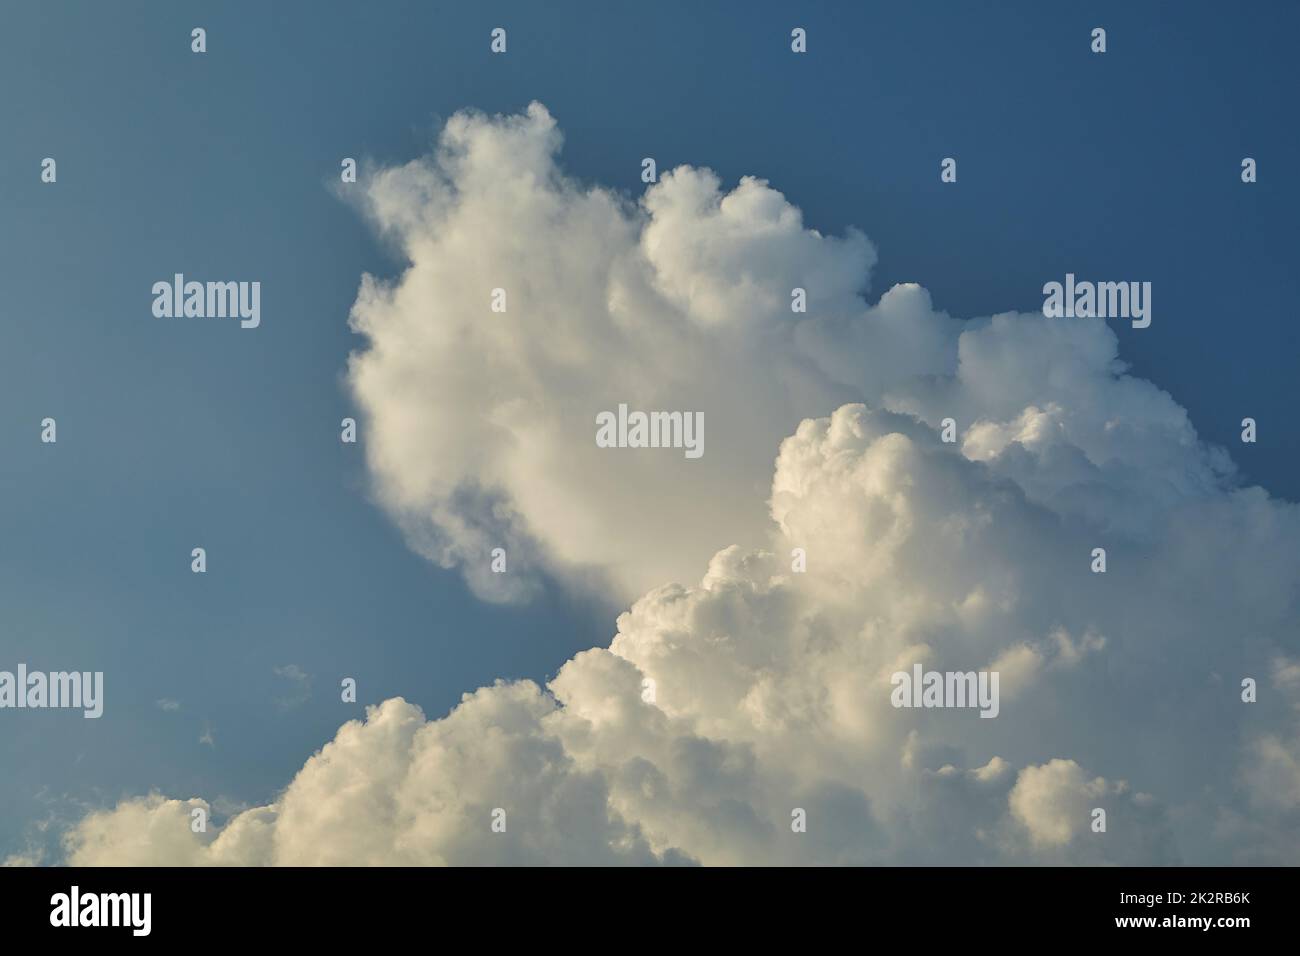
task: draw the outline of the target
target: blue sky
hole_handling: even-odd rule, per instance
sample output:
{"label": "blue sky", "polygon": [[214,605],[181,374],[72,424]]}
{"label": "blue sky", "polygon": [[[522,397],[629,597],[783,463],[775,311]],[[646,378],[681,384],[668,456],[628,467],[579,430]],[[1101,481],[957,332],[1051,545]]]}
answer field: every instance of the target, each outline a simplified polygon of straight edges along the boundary
{"label": "blue sky", "polygon": [[[356,708],[338,701],[338,677],[356,676],[363,704],[401,695],[437,716],[494,678],[546,678],[578,650],[608,642],[619,603],[552,589],[530,606],[493,606],[414,553],[372,498],[361,449],[338,442],[338,420],[356,412],[343,380],[348,353],[363,344],[346,323],[363,272],[392,277],[403,264],[333,187],[344,155],[395,166],[428,152],[445,119],[465,107],[510,114],[542,101],[565,133],[561,164],[571,176],[639,195],[640,158],[712,167],[728,189],[747,173],[767,178],[823,234],[861,227],[881,249],[868,301],[897,282],[920,281],[954,317],[1040,308],[1042,282],[1068,273],[1154,282],[1156,320],[1147,331],[1114,324],[1123,358],[1187,409],[1203,440],[1228,447],[1244,478],[1283,498],[1300,499],[1294,249],[1297,63],[1289,48],[1300,26],[1295,4],[939,4],[662,3],[623,10],[607,4],[13,3],[0,12],[0,83],[7,89],[0,140],[0,270],[5,286],[0,367],[0,664],[107,672],[107,716],[5,712],[0,722],[0,857],[44,838],[35,825],[149,790],[265,803]],[[150,285],[173,274],[261,280],[263,325],[256,330],[152,319]],[[313,679],[306,703],[284,708],[293,683],[273,670],[293,663]],[[1259,421],[1260,443],[1245,447],[1236,439],[1244,415]],[[790,27],[808,29],[809,55],[789,56]],[[960,161],[957,188],[938,182],[942,156]],[[508,28],[509,55],[489,55],[488,32]],[[38,443],[38,422],[58,419],[58,445]],[[1108,54],[1089,53],[1088,31],[1107,27]],[[190,574],[189,551],[206,547],[210,572]],[[1241,157],[1258,159],[1259,183],[1240,183]],[[207,28],[209,53],[190,53],[191,27]],[[57,158],[58,184],[40,183],[39,161]]]}

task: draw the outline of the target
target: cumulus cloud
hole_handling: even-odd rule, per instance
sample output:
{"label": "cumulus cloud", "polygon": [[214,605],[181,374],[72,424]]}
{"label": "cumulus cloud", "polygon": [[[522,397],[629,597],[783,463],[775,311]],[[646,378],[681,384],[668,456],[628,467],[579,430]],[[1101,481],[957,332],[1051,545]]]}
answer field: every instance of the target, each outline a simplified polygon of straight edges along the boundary
{"label": "cumulus cloud", "polygon": [[[1066,863],[1295,862],[1300,805],[1295,648],[1300,511],[1236,480],[1227,454],[1201,443],[1181,406],[1152,384],[1127,374],[1105,322],[1012,313],[960,321],[938,311],[922,287],[903,284],[865,301],[875,249],[862,234],[823,237],[769,184],[749,177],[727,192],[710,171],[679,167],[635,201],[567,179],[555,164],[561,138],[550,115],[536,103],[520,117],[455,116],[432,157],[369,173],[364,207],[410,263],[394,280],[365,277],[350,319],[367,344],[349,362],[377,497],[422,554],[461,572],[489,600],[524,600],[548,578],[628,601],[609,646],[576,654],[547,685],[497,682],[434,721],[403,700],[388,700],[342,728],[270,805],[237,813],[205,835],[190,833],[183,802],[147,796],[89,816],[66,835],[71,862],[310,863]],[[634,408],[704,411],[707,450],[697,461],[663,449],[609,451],[595,447],[595,415],[624,401]],[[895,709],[889,677],[916,664],[940,671],[997,670],[1003,677],[1000,715],[987,721],[970,709]],[[1259,679],[1260,702],[1242,703],[1241,678]],[[489,572],[493,547],[508,549],[509,573]],[[491,289],[507,289],[508,312],[489,310]],[[794,287],[808,290],[808,313],[790,311]],[[1107,548],[1107,573],[1091,573],[1093,548]],[[941,440],[943,419],[955,419],[959,441]],[[1090,829],[1095,807],[1106,810],[1107,832]],[[506,832],[491,830],[494,810],[505,811]],[[796,810],[807,815],[807,833],[791,830]]]}
{"label": "cumulus cloud", "polygon": [[[796,344],[790,290],[806,287],[813,312],[855,315],[875,252],[864,236],[828,237],[804,228],[799,211],[763,181],[747,178],[725,195],[712,172],[685,167],[669,172],[637,203],[608,190],[571,182],[555,166],[561,138],[548,111],[535,103],[525,115],[496,120],[465,113],[449,121],[435,156],[369,174],[364,207],[410,262],[393,281],[366,276],[352,311],[351,326],[369,342],[349,363],[349,382],[366,419],[366,446],[378,496],[418,550],[446,566],[459,566],[480,596],[498,600],[524,599],[535,590],[541,570],[565,579],[603,578],[621,601],[661,582],[691,575],[723,543],[758,544],[773,453],[780,439],[809,413],[828,413],[856,391],[827,377],[814,357]],[[611,451],[595,445],[596,415],[624,403],[633,409],[704,413],[705,454],[697,460],[651,450]],[[506,548],[511,569],[505,576],[488,571],[492,547]],[[491,292],[507,292],[507,313],[490,311]]]}
{"label": "cumulus cloud", "polygon": [[[829,237],[805,226],[798,208],[763,180],[747,177],[728,192],[709,170],[683,166],[667,173],[638,200],[568,179],[556,165],[561,136],[546,108],[534,103],[523,115],[494,119],[466,112],[451,119],[433,156],[367,174],[361,204],[410,264],[394,279],[364,277],[350,324],[368,342],[349,362],[349,383],[367,419],[366,446],[378,494],[419,550],[446,566],[459,566],[481,596],[502,601],[525,598],[535,589],[540,568],[562,578],[600,574],[626,600],[666,580],[686,580],[723,544],[758,545],[773,450],[804,418],[825,416],[849,400],[913,414],[932,425],[952,416],[962,430],[965,453],[1013,479],[1033,499],[1112,528],[1134,527],[1151,509],[1218,490],[1232,467],[1224,454],[1201,447],[1183,409],[1152,384],[1124,375],[1113,332],[1099,322],[1013,315],[960,323],[935,308],[924,288],[898,285],[872,305],[863,300],[877,252],[861,233]],[[595,446],[595,416],[623,402],[634,409],[702,411],[706,424],[706,453],[697,461],[652,450],[612,451]],[[489,554],[497,546],[516,559],[509,575],[491,575]],[[807,291],[807,313],[792,313],[792,289]],[[490,311],[492,290],[507,292],[507,313]]]}
{"label": "cumulus cloud", "polygon": [[[194,808],[211,809],[204,800],[167,800],[158,795],[124,801],[111,811],[90,814],[64,837],[68,861],[74,865],[385,865],[471,863],[555,864],[576,863],[637,864],[677,860],[676,854],[653,855],[638,829],[610,813],[605,779],[576,765],[559,742],[544,731],[545,718],[556,706],[529,681],[480,689],[443,720],[428,722],[418,708],[398,698],[368,709],[367,720],[349,722],[297,775],[275,805],[241,811],[221,827],[194,833],[190,823]],[[504,833],[490,829],[493,811],[503,810]]]}

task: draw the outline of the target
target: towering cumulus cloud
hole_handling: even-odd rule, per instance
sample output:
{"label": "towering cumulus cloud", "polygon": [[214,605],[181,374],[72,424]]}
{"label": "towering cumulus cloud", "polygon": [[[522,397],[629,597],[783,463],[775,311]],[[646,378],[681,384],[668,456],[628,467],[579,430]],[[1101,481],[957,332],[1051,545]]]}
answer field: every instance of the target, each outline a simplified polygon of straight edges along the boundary
{"label": "towering cumulus cloud", "polygon": [[[365,208],[411,263],[393,282],[365,277],[351,317],[366,346],[349,362],[377,495],[419,552],[460,572],[484,599],[521,601],[548,579],[630,603],[609,646],[577,654],[545,689],[527,681],[483,687],[437,721],[398,698],[371,708],[307,761],[276,802],[191,834],[188,802],[149,795],[85,817],[65,838],[73,863],[1036,863],[1300,862],[1300,667],[1296,645],[1300,520],[1296,507],[1236,481],[1227,455],[1200,442],[1180,405],[1151,383],[1127,375],[1105,321],[1010,313],[960,322],[936,310],[922,287],[903,284],[865,301],[874,248],[860,233],[828,238],[805,226],[797,209],[763,181],[747,178],[725,193],[713,173],[684,166],[667,174],[637,202],[568,180],[555,166],[560,137],[548,112],[536,103],[521,117],[454,116],[433,157],[370,173]],[[595,415],[618,406],[704,412],[705,454],[596,447]],[[966,707],[894,707],[891,674],[996,671],[1001,698],[994,720]],[[509,554],[509,573],[490,573],[495,547]],[[790,310],[794,288],[807,290],[807,313]],[[1242,702],[1243,679],[1256,681],[1258,702]],[[1093,549],[1106,549],[1106,573],[1093,573]],[[506,311],[492,311],[493,289],[505,290]],[[940,440],[948,417],[958,440]]]}

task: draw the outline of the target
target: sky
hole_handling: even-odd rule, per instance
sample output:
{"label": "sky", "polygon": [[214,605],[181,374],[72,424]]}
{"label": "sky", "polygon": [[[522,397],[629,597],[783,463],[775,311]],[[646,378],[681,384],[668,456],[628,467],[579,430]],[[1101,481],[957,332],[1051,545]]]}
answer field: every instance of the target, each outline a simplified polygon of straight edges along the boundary
{"label": "sky", "polygon": [[[795,772],[814,817],[808,861],[948,861],[897,809],[908,797],[940,819],[970,819],[951,861],[1092,860],[1060,813],[1110,798],[1148,833],[1120,861],[1273,861],[1300,848],[1300,763],[1285,695],[1295,691],[1297,436],[1294,223],[1295,5],[1143,4],[595,4],[13,3],[0,12],[0,207],[0,667],[105,672],[105,714],[0,710],[0,859],[101,862],[140,816],[203,799],[218,818],[276,830],[281,862],[357,860],[365,841],[325,810],[317,833],[287,810],[324,803],[343,756],[300,770],[330,739],[389,797],[435,774],[439,804],[395,802],[435,862],[628,861],[766,862],[765,817]],[[919,658],[937,664],[946,632],[965,634],[948,660],[1067,677],[1032,679],[1019,717],[1008,684],[996,741],[969,724],[903,727],[899,713],[846,703],[875,693],[833,679]],[[709,426],[701,463],[595,449],[589,416],[627,397],[703,410]],[[1042,334],[1042,284],[1066,275],[1153,284],[1151,327],[1111,320]],[[153,317],[151,285],[178,272],[200,279],[261,281],[261,326]],[[553,811],[534,832],[570,832],[566,804],[601,820],[561,847],[540,836],[486,846],[433,824],[509,803],[507,780]],[[842,577],[794,585],[727,550],[803,543]],[[665,725],[601,729],[613,686],[637,688],[659,666]],[[1188,690],[1248,673],[1273,690],[1257,725],[1217,700],[1184,714]],[[1217,794],[1172,737],[1192,726],[1242,792]],[[1105,577],[1038,579],[1105,538],[1121,564]],[[766,650],[722,664],[681,649],[722,634]],[[953,523],[1000,516],[979,548],[926,518],[958,501]],[[827,767],[861,759],[863,767],[903,767],[884,792]],[[960,469],[929,436],[950,408],[964,433]],[[512,729],[482,775],[448,755]],[[810,324],[772,304],[800,281],[809,284]],[[483,571],[485,549],[501,539],[515,564],[502,581]],[[223,836],[222,860],[267,861],[269,851]],[[963,598],[955,620],[921,617],[898,594],[932,607]],[[301,857],[290,848],[324,833],[339,856]],[[411,765],[391,773],[375,737],[397,740]],[[488,288],[512,290],[507,317],[486,311]],[[343,416],[362,422],[359,444],[338,441]],[[802,733],[828,742],[795,768]],[[735,692],[745,725],[710,706]],[[357,184],[339,182],[344,156],[360,162]],[[642,183],[642,158],[655,157],[661,183]],[[357,679],[358,703],[338,699],[343,676]],[[942,158],[957,158],[958,182],[940,182]],[[489,51],[492,28],[508,30],[507,53]],[[44,417],[58,420],[58,443],[39,441]],[[807,29],[808,53],[791,53],[793,27]],[[208,572],[190,572],[192,548],[206,548]],[[1088,48],[1094,26],[1108,30],[1104,55]],[[1245,156],[1258,160],[1258,183],[1240,181]],[[207,53],[190,51],[193,27],[207,29]],[[57,183],[41,182],[42,158],[57,159]],[[1240,442],[1245,416],[1258,422],[1258,442]],[[910,491],[877,501],[881,481]]]}

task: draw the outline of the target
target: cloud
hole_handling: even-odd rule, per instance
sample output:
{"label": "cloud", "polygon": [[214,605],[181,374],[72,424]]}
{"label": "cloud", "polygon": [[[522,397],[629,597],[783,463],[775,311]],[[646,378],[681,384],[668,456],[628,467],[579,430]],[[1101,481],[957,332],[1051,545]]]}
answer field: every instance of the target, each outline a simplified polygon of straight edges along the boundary
{"label": "cloud", "polygon": [[[522,682],[480,690],[442,721],[428,722],[418,708],[398,698],[368,709],[366,720],[346,723],[333,740],[309,760],[274,806],[241,811],[218,832],[191,833],[189,813],[207,802],[166,800],[157,795],[123,802],[110,812],[89,815],[65,838],[68,861],[75,865],[139,864],[296,865],[563,863],[643,864],[656,861],[637,829],[610,817],[604,779],[575,766],[559,742],[544,731],[545,718],[556,706],[533,684]],[[504,809],[505,832],[492,831],[492,812]]]}
{"label": "cloud", "polygon": [[290,690],[287,695],[276,698],[276,705],[283,710],[287,710],[300,706],[310,698],[312,680],[311,675],[307,673],[297,663],[273,668],[273,674],[290,682]]}
{"label": "cloud", "polygon": [[1105,800],[1109,789],[1106,781],[1099,777],[1089,780],[1079,766],[1072,760],[1055,759],[1042,766],[1031,766],[1022,771],[1008,798],[1012,816],[1023,824],[1034,842],[1051,846],[1064,846],[1085,830],[1091,807]]}
{"label": "cloud", "polygon": [[36,867],[42,864],[44,857],[43,851],[39,848],[19,853],[11,854],[0,863],[0,867]]}
{"label": "cloud", "polygon": [[[236,813],[206,836],[174,831],[183,803],[143,797],[87,817],[66,836],[70,862],[113,862],[116,855],[191,863],[1177,863],[1296,861],[1300,804],[1294,623],[1299,604],[1300,510],[1238,482],[1226,453],[1201,443],[1181,406],[1152,384],[1127,374],[1105,322],[1009,313],[959,322],[937,310],[921,286],[897,285],[872,304],[862,299],[876,251],[860,233],[822,237],[766,182],[747,178],[727,193],[708,170],[675,169],[636,202],[562,176],[555,121],[537,104],[520,117],[455,116],[433,157],[367,174],[366,211],[411,263],[396,280],[364,279],[351,319],[368,344],[349,361],[377,497],[422,554],[463,572],[474,590],[492,600],[524,600],[549,577],[628,601],[609,646],[576,654],[548,685],[496,682],[434,721],[400,698],[370,708],[308,761],[273,804]],[[595,414],[625,401],[634,408],[703,410],[708,424],[705,457],[594,446]],[[998,670],[1004,678],[999,716],[986,720],[970,709],[894,709],[889,675],[917,664],[942,671]],[[491,548],[507,547],[510,571],[490,573]],[[791,288],[808,289],[808,314],[790,312]],[[1259,678],[1260,702],[1242,703],[1238,684]],[[509,290],[506,314],[487,307],[494,287]],[[1107,549],[1107,573],[1090,570],[1095,547]],[[1107,832],[1091,831],[1093,807],[1106,809]],[[940,439],[943,419],[957,421],[958,442]],[[506,833],[491,830],[493,810],[506,811]],[[791,830],[795,810],[806,813],[807,833]]]}
{"label": "cloud", "polygon": [[[725,542],[753,547],[761,530],[773,448],[801,422],[855,400],[914,415],[934,426],[949,416],[961,427],[965,453],[1014,480],[1031,499],[1115,530],[1137,525],[1152,509],[1220,490],[1232,467],[1224,454],[1200,445],[1183,409],[1152,384],[1123,374],[1114,333],[1102,322],[1007,314],[962,323],[935,309],[927,292],[915,283],[896,286],[871,305],[863,297],[877,252],[861,233],[829,237],[805,226],[799,210],[763,180],[747,177],[728,192],[711,171],[684,166],[668,172],[636,202],[604,188],[576,183],[556,166],[561,134],[546,108],[534,103],[523,115],[497,119],[464,112],[449,121],[433,156],[366,173],[360,203],[409,264],[392,280],[364,277],[350,320],[367,345],[350,357],[348,382],[367,420],[365,443],[377,494],[418,550],[446,567],[459,566],[479,595],[494,600],[527,599],[543,574],[584,581],[600,574],[623,600],[667,580],[685,580]],[[702,411],[708,440],[703,458],[595,447],[595,416],[625,401],[633,409]],[[507,575],[488,570],[492,547],[504,547],[511,559]],[[790,311],[794,288],[807,290],[807,313]],[[491,292],[507,291],[507,313],[490,311]]]}
{"label": "cloud", "polygon": [[65,848],[70,862],[85,861],[86,865],[142,866],[157,865],[195,865],[206,862],[204,835],[191,832],[191,814],[194,809],[208,809],[205,801],[194,799],[184,801],[167,799],[156,793],[145,797],[121,802],[113,810],[92,812],[80,820],[75,829],[65,835]]}
{"label": "cloud", "polygon": [[[447,567],[458,565],[481,597],[514,601],[534,594],[543,573],[574,581],[603,576],[620,600],[694,572],[723,543],[756,544],[763,525],[766,477],[777,442],[809,412],[828,412],[854,393],[829,379],[793,340],[791,288],[808,287],[812,310],[852,313],[876,253],[863,236],[827,237],[802,227],[800,212],[763,181],[749,178],[725,195],[712,172],[683,167],[666,174],[638,204],[601,187],[585,187],[564,177],[554,162],[561,138],[547,110],[535,103],[525,115],[495,120],[463,113],[449,121],[435,156],[367,174],[363,205],[411,264],[393,281],[365,276],[350,321],[369,344],[350,358],[348,381],[366,419],[366,448],[378,495],[419,551]],[[595,445],[596,416],[625,402],[633,409],[703,411],[706,425],[704,457],[602,449]],[[488,571],[493,547],[507,549],[509,573]],[[489,310],[491,291],[507,290],[507,313]]]}

